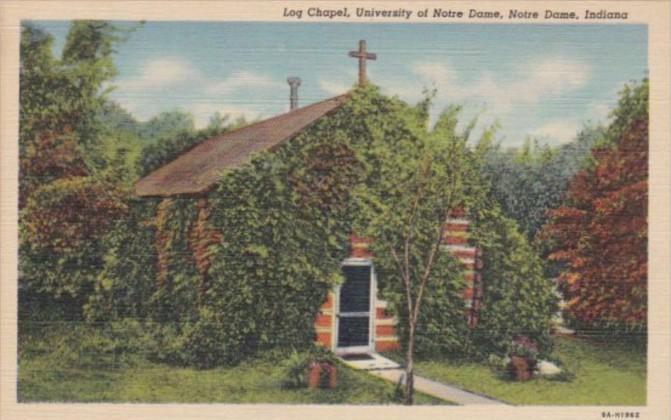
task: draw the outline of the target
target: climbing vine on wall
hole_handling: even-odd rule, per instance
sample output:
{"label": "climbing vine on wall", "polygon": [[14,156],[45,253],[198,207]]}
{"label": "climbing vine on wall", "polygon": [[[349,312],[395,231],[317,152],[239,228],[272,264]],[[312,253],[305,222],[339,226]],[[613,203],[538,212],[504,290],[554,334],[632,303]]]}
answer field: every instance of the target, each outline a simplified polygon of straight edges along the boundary
{"label": "climbing vine on wall", "polygon": [[189,248],[193,257],[196,269],[200,277],[199,294],[199,299],[202,299],[207,290],[209,278],[209,268],[211,264],[211,246],[217,244],[222,240],[223,236],[222,232],[213,228],[210,223],[209,219],[211,211],[207,198],[198,198],[195,203],[197,211],[197,215],[189,234]]}
{"label": "climbing vine on wall", "polygon": [[[112,297],[124,287],[124,272],[115,268],[120,260],[140,262],[155,269],[154,278],[142,277],[143,290],[151,290],[150,297],[134,304],[150,323],[147,327],[154,344],[153,353],[158,360],[203,367],[234,363],[268,348],[308,346],[314,339],[313,321],[328,291],[341,280],[340,263],[348,254],[348,236],[353,231],[364,231],[371,217],[362,208],[375,209],[375,203],[386,191],[384,180],[411,155],[424,147],[419,139],[427,133],[428,115],[426,101],[412,108],[398,99],[383,97],[374,86],[353,90],[345,104],[272,152],[259,154],[243,167],[226,173],[206,197],[164,199],[156,201],[154,214],[142,213],[146,218],[140,223],[153,239],[147,246],[153,252],[140,255],[131,247],[114,250],[102,281],[116,286],[96,289]],[[447,291],[448,301],[436,293],[430,293],[428,306],[446,316],[434,318],[429,313],[421,323],[427,349],[465,349],[471,341],[457,343],[465,329],[461,293],[463,278],[450,272],[456,264],[446,255],[444,283],[435,290]],[[453,131],[455,110],[451,110],[428,141],[441,142],[440,134]],[[435,331],[449,332],[441,343],[430,339]],[[394,307],[397,303],[393,287],[384,291]],[[480,197],[475,181],[467,197]],[[384,271],[384,258],[379,257],[380,271]],[[380,286],[386,287],[383,275]]]}

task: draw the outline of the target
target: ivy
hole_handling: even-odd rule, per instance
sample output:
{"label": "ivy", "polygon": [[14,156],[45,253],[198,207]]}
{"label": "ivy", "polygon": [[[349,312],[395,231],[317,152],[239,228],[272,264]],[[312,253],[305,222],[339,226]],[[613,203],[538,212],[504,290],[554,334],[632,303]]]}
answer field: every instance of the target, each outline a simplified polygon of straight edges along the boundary
{"label": "ivy", "polygon": [[[435,159],[434,171],[445,171],[461,168],[459,205],[481,209],[485,188],[479,177],[477,156],[467,149],[462,135],[454,133],[459,108],[449,108],[429,133],[427,102],[412,108],[398,99],[383,97],[373,85],[351,91],[349,100],[332,114],[325,117],[271,153],[260,153],[243,167],[225,173],[207,197],[132,201],[131,223],[117,225],[108,242],[110,248],[88,307],[90,318],[140,317],[146,322],[156,360],[205,367],[221,364],[234,364],[246,357],[271,348],[307,348],[314,340],[313,321],[329,290],[341,281],[340,263],[348,254],[348,238],[352,231],[366,232],[384,200],[402,199],[394,194],[389,181],[410,182],[409,163],[440,149],[441,157]],[[441,253],[417,330],[418,352],[465,354],[476,343],[490,344],[493,338],[471,339],[464,317],[463,280],[460,264],[447,253]],[[398,315],[404,316],[386,256],[382,253],[375,258],[380,271],[380,284]],[[482,223],[482,245],[501,250],[501,259],[507,256],[505,237],[495,235],[486,242],[488,223]],[[505,270],[497,284],[509,292],[528,279],[518,272],[517,282],[505,282],[511,277]],[[146,150],[141,173],[173,152],[152,157]],[[505,306],[490,306],[506,319],[513,313]],[[534,301],[534,309],[547,315],[552,309]],[[194,136],[185,145],[201,140]],[[147,267],[147,273],[139,273],[140,266]],[[500,334],[512,334],[512,326]],[[519,322],[519,316],[506,322]]]}
{"label": "ivy", "polygon": [[505,355],[514,336],[523,335],[532,338],[539,346],[541,353],[545,354],[549,353],[551,343],[549,337],[552,318],[557,309],[557,298],[552,280],[544,275],[543,262],[512,219],[505,217],[499,207],[494,203],[485,201],[472,210],[473,228],[471,232],[473,243],[482,250],[483,266],[481,273],[483,281],[483,297],[479,314],[480,318],[472,336],[473,346],[477,356],[485,357],[490,354]]}

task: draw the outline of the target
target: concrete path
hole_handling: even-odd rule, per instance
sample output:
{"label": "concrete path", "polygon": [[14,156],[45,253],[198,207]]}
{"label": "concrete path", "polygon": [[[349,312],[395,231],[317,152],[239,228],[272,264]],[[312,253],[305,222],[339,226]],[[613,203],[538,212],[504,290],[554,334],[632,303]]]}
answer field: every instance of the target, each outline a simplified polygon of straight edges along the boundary
{"label": "concrete path", "polygon": [[[502,402],[485,397],[462,390],[458,388],[414,375],[415,389],[429,395],[450,401],[460,405],[473,405],[484,404],[505,405]],[[397,384],[399,379],[405,372],[401,369],[381,369],[377,370],[368,370],[369,373]]]}

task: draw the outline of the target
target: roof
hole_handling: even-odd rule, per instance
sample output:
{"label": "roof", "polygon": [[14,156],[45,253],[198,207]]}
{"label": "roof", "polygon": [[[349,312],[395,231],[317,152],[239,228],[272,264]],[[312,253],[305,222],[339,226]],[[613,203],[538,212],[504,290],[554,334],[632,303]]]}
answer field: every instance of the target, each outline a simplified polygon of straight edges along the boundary
{"label": "roof", "polygon": [[224,170],[239,168],[250,160],[251,156],[259,152],[272,150],[284,142],[294,137],[321,118],[341,106],[348,99],[346,94],[281,114],[208,139],[178,156],[177,158],[150,173],[136,183],[135,194],[142,197],[184,195],[193,195],[205,193],[219,180]]}

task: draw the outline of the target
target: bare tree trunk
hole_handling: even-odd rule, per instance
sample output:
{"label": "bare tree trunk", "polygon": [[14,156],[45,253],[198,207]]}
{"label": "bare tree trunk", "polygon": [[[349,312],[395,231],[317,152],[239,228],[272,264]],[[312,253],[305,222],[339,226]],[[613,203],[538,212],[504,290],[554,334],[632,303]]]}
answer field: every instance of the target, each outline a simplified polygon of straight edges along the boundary
{"label": "bare tree trunk", "polygon": [[406,355],[405,386],[405,398],[404,405],[414,405],[414,366],[413,362],[414,358],[414,350],[415,328],[414,323],[410,320],[410,324],[408,340],[408,346]]}

